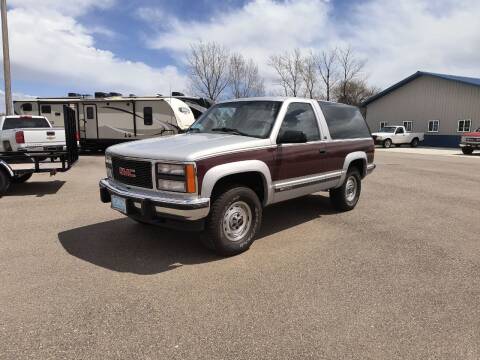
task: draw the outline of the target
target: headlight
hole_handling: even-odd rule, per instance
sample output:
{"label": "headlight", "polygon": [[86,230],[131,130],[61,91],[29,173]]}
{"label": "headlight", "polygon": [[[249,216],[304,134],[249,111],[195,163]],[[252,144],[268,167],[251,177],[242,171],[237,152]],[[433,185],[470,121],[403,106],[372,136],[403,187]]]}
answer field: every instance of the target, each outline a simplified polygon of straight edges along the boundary
{"label": "headlight", "polygon": [[193,164],[180,164],[156,163],[157,183],[157,189],[160,190],[177,192],[194,193],[196,192],[196,179],[195,168]]}
{"label": "headlight", "polygon": [[113,178],[112,164],[112,160],[110,155],[106,154],[105,157],[106,171],[108,179],[109,178]]}
{"label": "headlight", "polygon": [[172,175],[179,175],[184,176],[185,174],[185,165],[170,164],[162,163],[158,163],[157,166],[157,173],[159,174]]}

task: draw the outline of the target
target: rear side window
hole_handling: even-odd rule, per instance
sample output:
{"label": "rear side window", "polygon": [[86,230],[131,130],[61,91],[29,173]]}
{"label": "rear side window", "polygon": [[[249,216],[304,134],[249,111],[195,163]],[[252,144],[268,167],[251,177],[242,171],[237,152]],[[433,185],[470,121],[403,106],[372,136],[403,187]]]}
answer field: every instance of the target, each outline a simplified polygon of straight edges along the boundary
{"label": "rear side window", "polygon": [[153,123],[153,116],[152,107],[144,107],[144,125],[152,125]]}
{"label": "rear side window", "polygon": [[318,124],[315,114],[311,105],[307,103],[291,103],[288,108],[283,121],[279,132],[279,136],[282,136],[283,133],[290,130],[303,132],[306,135],[307,141],[316,141],[320,139]]}
{"label": "rear side window", "polygon": [[3,129],[4,130],[14,129],[19,128],[46,128],[50,127],[46,119],[42,118],[29,118],[25,117],[15,118],[7,117],[4,122]]}
{"label": "rear side window", "polygon": [[349,105],[319,101],[319,104],[325,117],[330,133],[332,139],[345,139],[366,138],[370,138],[371,136],[369,129],[365,121],[358,108]]}
{"label": "rear side window", "polygon": [[27,111],[30,112],[34,109],[33,108],[31,103],[23,103],[21,107],[23,111]]}
{"label": "rear side window", "polygon": [[41,105],[41,113],[46,113],[50,114],[51,112],[51,106],[49,105]]}

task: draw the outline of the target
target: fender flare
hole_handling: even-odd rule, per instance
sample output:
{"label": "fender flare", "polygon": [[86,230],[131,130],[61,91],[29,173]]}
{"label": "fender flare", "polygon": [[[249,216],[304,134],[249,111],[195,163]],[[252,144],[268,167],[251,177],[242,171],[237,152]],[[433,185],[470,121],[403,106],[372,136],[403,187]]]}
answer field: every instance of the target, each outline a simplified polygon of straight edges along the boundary
{"label": "fender flare", "polygon": [[12,170],[8,164],[2,160],[0,160],[0,168],[4,168],[6,171],[10,176],[10,177],[14,177],[14,174]]}
{"label": "fender flare", "polygon": [[347,155],[344,161],[342,172],[343,172],[342,176],[339,182],[339,186],[341,186],[345,180],[346,175],[349,167],[352,162],[356,160],[362,160],[364,165],[364,167],[363,174],[361,174],[362,178],[365,177],[367,168],[368,161],[367,160],[367,156],[366,152],[362,151],[357,151],[347,154]]}
{"label": "fender flare", "polygon": [[262,174],[265,197],[263,202],[265,206],[273,200],[273,191],[271,174],[267,164],[259,160],[246,160],[244,161],[232,162],[215,166],[208,170],[203,178],[201,189],[201,198],[210,198],[211,194],[216,183],[223,178],[227,176],[249,172],[254,172]]}

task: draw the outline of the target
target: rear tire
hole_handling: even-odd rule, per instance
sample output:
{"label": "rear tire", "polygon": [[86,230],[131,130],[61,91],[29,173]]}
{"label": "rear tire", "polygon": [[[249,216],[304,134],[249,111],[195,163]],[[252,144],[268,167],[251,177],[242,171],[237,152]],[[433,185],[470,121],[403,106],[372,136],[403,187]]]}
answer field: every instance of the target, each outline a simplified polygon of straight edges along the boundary
{"label": "rear tire", "polygon": [[0,170],[0,196],[3,196],[7,191],[11,183],[10,177],[6,172],[1,169]]}
{"label": "rear tire", "polygon": [[414,138],[413,140],[412,138],[411,144],[410,144],[412,148],[413,148],[417,147],[419,143],[419,139],[418,138]]}
{"label": "rear tire", "polygon": [[392,145],[392,140],[390,139],[386,139],[385,141],[384,139],[383,146],[385,148],[390,148]]}
{"label": "rear tire", "polygon": [[473,149],[471,148],[467,148],[466,147],[462,148],[463,155],[464,154],[469,155],[473,153]]}
{"label": "rear tire", "polygon": [[355,208],[360,196],[361,190],[361,179],[360,172],[355,168],[349,169],[345,178],[344,182],[341,187],[330,190],[330,199],[333,206],[336,210],[343,211],[349,211]]}
{"label": "rear tire", "polygon": [[31,173],[27,173],[29,174],[26,174],[15,176],[12,178],[11,182],[15,184],[19,184],[23,183],[27,181],[31,178],[33,174]]}
{"label": "rear tire", "polygon": [[206,232],[202,239],[205,246],[222,256],[230,256],[242,253],[248,249],[254,241],[262,222],[262,206],[258,197],[254,191],[244,186],[237,185],[226,188],[213,202],[206,225]]}

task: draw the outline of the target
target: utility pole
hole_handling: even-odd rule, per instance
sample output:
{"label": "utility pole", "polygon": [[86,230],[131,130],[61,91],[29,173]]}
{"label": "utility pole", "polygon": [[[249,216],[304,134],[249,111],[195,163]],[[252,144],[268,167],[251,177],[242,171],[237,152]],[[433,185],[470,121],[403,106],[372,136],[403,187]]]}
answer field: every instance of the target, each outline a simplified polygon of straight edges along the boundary
{"label": "utility pole", "polygon": [[11,84],[10,60],[9,51],[8,28],[7,19],[7,9],[6,0],[1,0],[1,14],[2,28],[3,50],[4,79],[5,83],[5,97],[6,115],[13,115],[12,103]]}

